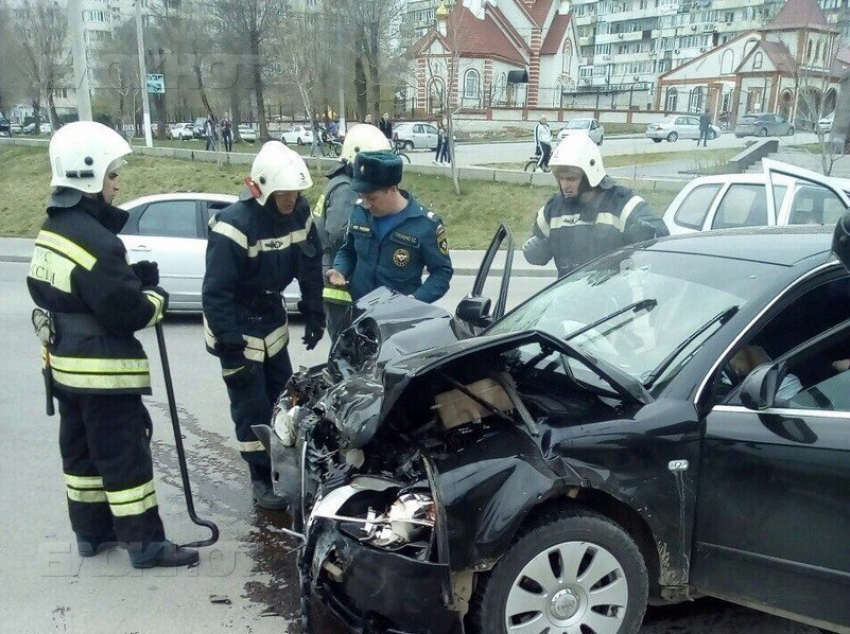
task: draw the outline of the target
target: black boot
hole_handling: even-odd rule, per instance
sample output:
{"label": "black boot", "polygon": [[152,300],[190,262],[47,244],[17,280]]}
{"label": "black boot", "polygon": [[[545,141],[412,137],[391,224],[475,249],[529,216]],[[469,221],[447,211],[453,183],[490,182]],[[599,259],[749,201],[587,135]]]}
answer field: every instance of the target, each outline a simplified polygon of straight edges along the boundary
{"label": "black boot", "polygon": [[254,500],[257,506],[264,509],[274,511],[283,511],[288,509],[288,505],[284,498],[275,494],[271,483],[264,480],[253,480],[252,487]]}
{"label": "black boot", "polygon": [[115,533],[111,533],[106,535],[87,535],[77,534],[77,547],[79,555],[86,558],[91,557],[117,546],[117,539]]}
{"label": "black boot", "polygon": [[200,560],[197,550],[182,547],[167,540],[152,543],[144,550],[130,550],[131,563],[134,568],[143,569],[157,567],[175,567],[188,566],[196,563]]}

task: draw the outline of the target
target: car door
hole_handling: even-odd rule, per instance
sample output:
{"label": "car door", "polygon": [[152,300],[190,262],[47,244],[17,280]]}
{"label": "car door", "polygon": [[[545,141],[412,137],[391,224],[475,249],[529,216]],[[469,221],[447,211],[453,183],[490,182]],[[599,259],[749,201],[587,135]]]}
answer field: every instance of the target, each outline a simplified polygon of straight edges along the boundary
{"label": "car door", "polygon": [[774,184],[788,178],[795,179],[792,194],[777,202],[775,188],[768,188],[766,197],[768,210],[778,209],[777,224],[823,224],[834,225],[843,213],[850,208],[850,197],[828,177],[796,166],[766,158],[762,160],[766,181]]}
{"label": "car door", "polygon": [[[503,223],[497,230],[487,249],[475,278],[471,292],[458,305],[455,316],[456,329],[460,338],[476,335],[505,314],[514,253],[512,233]],[[504,253],[504,262],[499,283],[498,297],[493,307],[491,298],[485,295],[485,287],[492,272],[496,275],[498,271],[493,271],[493,266],[500,252]]]}
{"label": "car door", "polygon": [[764,183],[733,183],[719,196],[719,201],[708,219],[711,229],[722,229],[752,226],[763,226],[775,224],[775,216],[770,213],[766,197]]}
{"label": "car door", "polygon": [[[757,369],[706,415],[699,480],[694,553],[690,581],[699,593],[722,598],[823,626],[841,624],[845,629],[850,621],[850,551],[845,538],[850,534],[850,372],[837,370],[833,363],[850,359],[850,310],[850,281],[844,271],[832,266],[830,273],[795,299],[741,348],[756,346],[769,353],[793,347]],[[798,323],[789,342],[789,326]]]}
{"label": "car door", "polygon": [[202,202],[194,199],[150,202],[141,209],[132,211],[131,218],[121,237],[127,247],[131,261],[151,260],[158,263],[160,275],[160,285],[170,294],[170,310],[201,310],[201,288],[205,267],[206,233],[201,217]]}
{"label": "car door", "polygon": [[423,130],[426,138],[425,144],[421,147],[425,147],[429,149],[436,149],[438,142],[438,132],[436,127],[432,125],[428,124],[423,124]]}
{"label": "car door", "polygon": [[429,144],[425,129],[423,124],[414,124],[413,126],[411,135],[415,148],[432,148]]}

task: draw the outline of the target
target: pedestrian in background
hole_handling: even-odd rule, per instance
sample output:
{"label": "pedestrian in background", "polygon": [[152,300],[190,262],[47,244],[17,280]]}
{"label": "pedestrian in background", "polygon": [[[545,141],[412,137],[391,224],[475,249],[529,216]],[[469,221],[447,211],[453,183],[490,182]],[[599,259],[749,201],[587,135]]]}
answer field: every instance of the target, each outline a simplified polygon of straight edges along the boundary
{"label": "pedestrian in background", "polygon": [[704,147],[707,146],[707,141],[710,134],[712,120],[708,109],[706,108],[704,112],[700,115],[699,122],[699,129],[700,135],[697,141],[698,146],[701,140]]}
{"label": "pedestrian in background", "polygon": [[388,114],[385,112],[382,117],[379,121],[379,128],[383,133],[387,139],[392,139],[392,130],[393,126]]}
{"label": "pedestrian in background", "polygon": [[451,141],[448,128],[444,126],[444,138],[439,163],[446,166],[450,166],[452,158],[451,153]]}
{"label": "pedestrian in background", "polygon": [[444,127],[442,121],[437,122],[437,145],[436,149],[435,156],[432,162],[435,164],[440,164],[441,158],[442,160],[443,150],[446,140],[446,132]]}
{"label": "pedestrian in background", "polygon": [[314,116],[311,121],[312,140],[310,154],[311,158],[317,156],[323,151],[322,142],[322,131],[319,123],[318,116]]}
{"label": "pedestrian in background", "polygon": [[221,122],[222,137],[226,152],[232,152],[232,141],[233,137],[232,128],[232,121],[228,112],[226,112]]}
{"label": "pedestrian in background", "polygon": [[211,113],[207,118],[204,125],[204,131],[206,143],[205,148],[206,152],[211,150],[215,151],[216,147],[215,143],[217,135],[215,121]]}
{"label": "pedestrian in background", "polygon": [[48,313],[55,332],[42,341],[49,374],[48,381],[60,408],[59,440],[70,521],[80,556],[91,557],[118,544],[127,548],[133,568],[189,566],[199,560],[197,551],[178,546],[167,540],[158,509],[150,447],[152,422],[141,396],[152,394],[148,359],[134,332],[161,322],[167,309],[168,294],[159,287],[158,266],[152,262],[128,263],[128,253],[118,235],[129,215],[112,204],[119,189],[119,172],[132,148],[118,133],[99,123],[83,121],[66,124],[52,136],[49,147],[53,192],[48,204],[47,217],[36,239],[27,285],[35,304]]}

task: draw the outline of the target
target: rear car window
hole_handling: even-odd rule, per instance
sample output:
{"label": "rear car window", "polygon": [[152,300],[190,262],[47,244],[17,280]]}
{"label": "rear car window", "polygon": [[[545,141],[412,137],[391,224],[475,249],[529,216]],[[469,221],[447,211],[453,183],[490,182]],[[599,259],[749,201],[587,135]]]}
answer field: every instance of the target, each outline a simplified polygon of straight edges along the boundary
{"label": "rear car window", "polygon": [[719,205],[712,224],[713,229],[731,228],[749,226],[759,226],[767,224],[767,205],[764,185],[756,184],[733,184],[727,191]]}
{"label": "rear car window", "polygon": [[701,186],[695,187],[686,197],[676,211],[674,217],[674,221],[677,225],[698,230],[702,229],[707,214],[722,184],[707,184]]}

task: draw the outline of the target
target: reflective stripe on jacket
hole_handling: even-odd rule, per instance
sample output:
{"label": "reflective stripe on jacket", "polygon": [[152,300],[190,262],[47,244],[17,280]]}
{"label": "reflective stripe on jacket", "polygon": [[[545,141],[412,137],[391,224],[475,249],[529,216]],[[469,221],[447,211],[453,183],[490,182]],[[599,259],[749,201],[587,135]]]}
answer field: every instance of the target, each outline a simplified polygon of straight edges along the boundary
{"label": "reflective stripe on jacket", "polygon": [[48,217],[37,237],[27,280],[28,288],[35,304],[53,314],[56,331],[55,341],[50,351],[51,374],[55,385],[70,392],[115,394],[120,393],[151,394],[149,364],[141,344],[134,336],[135,331],[157,323],[165,313],[160,296],[145,292],[128,263],[126,249],[116,234],[126,220],[126,212],[107,205],[100,199],[84,197],[71,208],[48,208]]}

